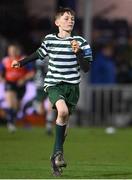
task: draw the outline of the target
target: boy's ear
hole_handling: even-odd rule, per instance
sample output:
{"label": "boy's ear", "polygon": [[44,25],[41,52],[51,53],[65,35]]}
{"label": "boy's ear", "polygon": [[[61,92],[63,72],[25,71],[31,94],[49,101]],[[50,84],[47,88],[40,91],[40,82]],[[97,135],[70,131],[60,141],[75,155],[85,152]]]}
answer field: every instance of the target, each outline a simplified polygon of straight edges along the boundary
{"label": "boy's ear", "polygon": [[59,26],[59,22],[57,18],[55,21],[55,25],[58,26]]}

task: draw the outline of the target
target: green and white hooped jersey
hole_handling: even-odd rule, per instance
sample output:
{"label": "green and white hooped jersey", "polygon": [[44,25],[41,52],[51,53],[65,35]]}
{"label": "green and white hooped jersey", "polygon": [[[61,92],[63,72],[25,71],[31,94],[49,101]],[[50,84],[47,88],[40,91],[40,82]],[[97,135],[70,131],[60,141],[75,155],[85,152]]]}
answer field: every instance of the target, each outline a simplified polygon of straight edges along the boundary
{"label": "green and white hooped jersey", "polygon": [[71,41],[74,40],[78,41],[79,44],[81,49],[83,50],[84,59],[89,60],[87,61],[92,61],[92,52],[90,47],[85,39],[80,36],[76,36],[68,37],[64,39],[58,37],[54,34],[50,34],[46,36],[42,43],[40,47],[37,51],[40,59],[44,59],[47,55],[49,58],[48,71],[44,81],[44,86],[45,88],[51,86],[53,86],[61,82],[65,82],[73,84],[77,84],[80,83],[80,67],[78,63],[76,55],[73,51],[71,47]]}

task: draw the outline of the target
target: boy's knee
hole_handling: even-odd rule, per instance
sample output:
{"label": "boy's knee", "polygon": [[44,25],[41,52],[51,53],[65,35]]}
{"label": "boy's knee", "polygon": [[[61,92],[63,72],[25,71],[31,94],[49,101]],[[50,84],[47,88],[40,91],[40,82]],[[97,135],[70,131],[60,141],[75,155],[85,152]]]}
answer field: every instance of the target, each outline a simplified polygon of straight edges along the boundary
{"label": "boy's knee", "polygon": [[67,106],[64,101],[65,100],[59,100],[56,104],[58,114],[57,117],[57,123],[60,124],[67,124],[68,119],[69,115],[68,107]]}
{"label": "boy's knee", "polygon": [[60,119],[64,119],[64,120],[68,118],[69,114],[68,109],[64,108],[66,109],[59,110],[58,112],[58,116],[62,118]]}

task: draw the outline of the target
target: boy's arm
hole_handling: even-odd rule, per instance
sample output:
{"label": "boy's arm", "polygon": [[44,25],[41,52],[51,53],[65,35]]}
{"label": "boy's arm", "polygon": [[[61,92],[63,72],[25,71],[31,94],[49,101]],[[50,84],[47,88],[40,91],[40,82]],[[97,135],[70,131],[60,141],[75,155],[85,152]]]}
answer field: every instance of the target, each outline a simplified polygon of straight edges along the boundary
{"label": "boy's arm", "polygon": [[28,63],[36,60],[39,59],[38,53],[36,52],[35,52],[29,56],[25,58],[18,62],[20,62],[20,67],[21,67],[27,64]]}
{"label": "boy's arm", "polygon": [[83,50],[80,48],[79,43],[75,40],[74,39],[71,43],[72,48],[77,57],[80,67],[84,72],[88,72],[88,71],[90,67],[90,61],[87,60],[89,59],[85,59],[83,54]]}
{"label": "boy's arm", "polygon": [[29,56],[19,61],[14,60],[11,65],[11,67],[16,68],[22,67],[23,66],[30,62],[34,61],[38,59],[42,59],[42,60],[48,55],[48,51],[46,45],[46,40],[44,39],[41,44],[41,46],[37,49],[38,50]]}
{"label": "boy's arm", "polygon": [[80,65],[80,67],[84,72],[88,72],[90,68],[90,64],[88,60],[84,59],[83,52],[83,50],[79,49],[79,50],[76,54],[78,60]]}
{"label": "boy's arm", "polygon": [[23,66],[30,62],[34,61],[35,60],[39,59],[39,56],[37,52],[34,52],[34,53],[27,57],[19,61],[15,60],[12,62],[11,67],[16,68],[22,67]]}

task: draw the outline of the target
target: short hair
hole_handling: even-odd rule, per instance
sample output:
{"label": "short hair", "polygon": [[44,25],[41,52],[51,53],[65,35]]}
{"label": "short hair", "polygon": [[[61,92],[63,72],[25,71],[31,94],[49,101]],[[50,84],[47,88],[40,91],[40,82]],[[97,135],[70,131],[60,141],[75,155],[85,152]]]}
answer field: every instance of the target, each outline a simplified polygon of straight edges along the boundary
{"label": "short hair", "polygon": [[75,16],[75,12],[70,8],[66,8],[60,7],[57,11],[55,15],[55,21],[58,17],[63,16],[63,15],[65,12],[69,13],[74,16]]}

